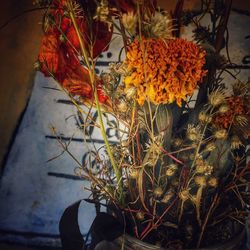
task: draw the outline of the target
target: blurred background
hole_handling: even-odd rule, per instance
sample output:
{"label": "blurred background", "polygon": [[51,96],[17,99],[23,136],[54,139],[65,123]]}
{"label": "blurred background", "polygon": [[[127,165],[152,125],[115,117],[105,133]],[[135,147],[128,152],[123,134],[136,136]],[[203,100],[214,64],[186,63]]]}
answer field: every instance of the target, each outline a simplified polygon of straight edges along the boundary
{"label": "blurred background", "polygon": [[[1,57],[0,68],[0,157],[0,165],[1,177],[6,170],[5,168],[9,153],[17,132],[18,126],[21,122],[31,95],[36,73],[32,67],[37,58],[42,34],[41,23],[43,10],[37,10],[31,0],[10,0],[8,1],[1,1],[0,16],[0,53]],[[244,36],[241,31],[245,29],[244,33],[250,35],[250,0],[233,0],[233,12],[237,15],[234,20],[239,21],[232,32],[235,32],[234,36],[244,39]],[[39,248],[30,248],[23,246],[12,245],[14,242],[7,242],[12,244],[0,243],[0,250],[10,249],[12,250],[37,249]],[[161,0],[159,3],[161,7],[169,11],[172,11],[177,1],[169,0]],[[184,9],[194,9],[199,7],[199,0],[186,0]],[[250,53],[250,46],[248,46],[248,56]],[[22,167],[20,164],[20,171],[22,171]],[[27,138],[26,142],[30,141]],[[0,206],[5,206],[2,203]],[[247,47],[245,52],[247,53]],[[250,75],[248,70],[248,76]]]}

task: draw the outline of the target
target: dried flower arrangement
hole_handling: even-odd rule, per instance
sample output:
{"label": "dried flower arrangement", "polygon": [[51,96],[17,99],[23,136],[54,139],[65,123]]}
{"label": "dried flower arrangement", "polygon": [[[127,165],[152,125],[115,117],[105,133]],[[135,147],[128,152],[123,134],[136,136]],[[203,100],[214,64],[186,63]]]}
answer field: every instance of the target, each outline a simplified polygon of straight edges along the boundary
{"label": "dried flower arrangement", "polygon": [[[179,0],[172,16],[165,11],[160,10],[154,0],[132,0],[124,1],[102,0],[98,1],[78,0],[38,1],[47,7],[43,22],[44,34],[36,67],[47,76],[51,76],[58,82],[82,115],[84,122],[83,131],[89,126],[95,126],[100,129],[105,143],[105,149],[108,160],[96,150],[95,161],[100,170],[94,172],[88,165],[79,164],[84,175],[91,183],[92,198],[88,200],[99,206],[105,202],[111,212],[124,226],[125,232],[139,239],[165,248],[178,249],[210,246],[211,242],[218,243],[226,241],[240,232],[239,225],[245,224],[249,202],[249,179],[250,167],[246,159],[246,148],[249,137],[249,121],[250,89],[248,84],[236,79],[231,90],[225,88],[221,76],[226,70],[227,60],[220,55],[231,5],[231,1],[216,1],[217,7],[209,1],[203,1],[200,13],[186,13],[182,11],[183,1]],[[122,36],[125,59],[110,64],[109,72],[103,72],[99,77],[95,73],[95,66],[99,55],[108,49],[113,33]],[[115,118],[120,127],[114,128],[121,138],[114,144],[109,143],[105,130],[105,122],[108,114]],[[195,25],[195,41],[188,41],[179,37],[181,24],[187,24],[191,22]],[[213,22],[212,28],[201,26],[200,21],[206,13],[211,13]],[[99,121],[94,123],[90,113],[97,108]],[[84,112],[80,105],[89,107],[89,113]]]}

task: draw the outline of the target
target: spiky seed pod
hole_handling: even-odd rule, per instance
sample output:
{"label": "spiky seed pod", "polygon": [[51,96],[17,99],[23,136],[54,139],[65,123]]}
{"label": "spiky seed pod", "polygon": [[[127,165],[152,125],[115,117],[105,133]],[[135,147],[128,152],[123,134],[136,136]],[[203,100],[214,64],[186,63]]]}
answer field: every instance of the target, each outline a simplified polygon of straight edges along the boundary
{"label": "spiky seed pod", "polygon": [[158,197],[162,196],[163,192],[163,191],[161,187],[158,187],[154,189],[154,194],[157,198]]}
{"label": "spiky seed pod", "polygon": [[216,131],[215,130],[214,137],[217,139],[226,139],[228,134],[226,129],[221,129]]}
{"label": "spiky seed pod", "polygon": [[223,114],[229,111],[229,106],[225,104],[222,104],[219,108],[219,113],[222,113]]}
{"label": "spiky seed pod", "polygon": [[246,116],[242,115],[238,115],[236,116],[235,117],[235,123],[243,127],[247,125],[248,124],[248,120]]}
{"label": "spiky seed pod", "polygon": [[204,111],[201,111],[199,114],[198,118],[200,122],[205,123],[210,123],[212,121],[212,117],[211,116],[206,114]]}
{"label": "spiky seed pod", "polygon": [[172,32],[173,30],[172,25],[172,21],[169,14],[165,11],[166,12],[161,11],[163,12],[156,11],[152,16],[149,21],[149,22],[144,25],[144,28],[147,33],[147,37],[148,36],[152,38],[155,38],[168,39],[172,37]]}
{"label": "spiky seed pod", "polygon": [[179,194],[179,198],[184,202],[190,198],[190,194],[188,189],[186,189],[182,190]]}
{"label": "spiky seed pod", "polygon": [[136,30],[138,22],[138,16],[133,12],[129,12],[122,15],[122,22],[124,26],[125,29],[132,35],[134,35],[136,32]]}
{"label": "spiky seed pod", "polygon": [[216,147],[216,146],[214,142],[211,142],[207,144],[204,150],[205,151],[211,152],[212,151],[217,148]]}
{"label": "spiky seed pod", "polygon": [[218,179],[214,177],[210,178],[208,181],[208,185],[215,188],[218,186]]}
{"label": "spiky seed pod", "polygon": [[250,90],[249,87],[249,83],[244,83],[240,81],[236,82],[235,82],[232,87],[233,87],[233,91],[234,95],[239,96],[243,96]]}
{"label": "spiky seed pod", "polygon": [[217,89],[213,91],[209,94],[208,98],[210,105],[213,105],[211,106],[216,107],[225,102],[226,95],[225,94],[224,90],[221,88],[217,88]]}
{"label": "spiky seed pod", "polygon": [[205,187],[207,184],[206,177],[204,176],[195,176],[194,180],[197,185],[203,187]]}
{"label": "spiky seed pod", "polygon": [[239,149],[242,145],[243,147],[243,144],[237,135],[233,135],[235,136],[232,136],[231,141],[231,149],[234,150]]}
{"label": "spiky seed pod", "polygon": [[173,146],[176,147],[180,147],[182,145],[183,141],[181,138],[177,138],[173,140]]}
{"label": "spiky seed pod", "polygon": [[140,221],[144,220],[145,217],[143,212],[139,212],[136,214],[136,218]]}

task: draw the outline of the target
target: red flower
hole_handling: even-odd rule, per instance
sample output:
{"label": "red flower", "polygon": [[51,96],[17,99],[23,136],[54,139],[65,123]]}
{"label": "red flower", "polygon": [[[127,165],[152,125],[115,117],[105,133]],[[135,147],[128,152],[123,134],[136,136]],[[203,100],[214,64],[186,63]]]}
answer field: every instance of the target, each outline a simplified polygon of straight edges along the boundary
{"label": "red flower", "polygon": [[55,34],[51,33],[48,33],[43,37],[38,58],[38,59],[41,64],[41,70],[44,74],[46,76],[51,76],[51,72],[52,73],[59,79],[61,79],[66,66],[66,63],[64,53],[60,48],[60,42]]}
{"label": "red flower", "polygon": [[[60,83],[73,94],[79,95],[86,98],[92,98],[92,87],[90,82],[88,70],[81,66],[78,57],[81,52],[80,44],[78,36],[70,18],[65,16],[66,4],[66,0],[54,0],[49,14],[53,17],[54,23],[49,27],[42,40],[41,46],[38,58],[41,64],[41,71],[47,76],[51,76],[52,73]],[[108,25],[99,21],[93,21],[91,31],[87,21],[87,17],[82,13],[83,17],[76,18],[76,22],[83,40],[84,46],[89,56],[97,57],[101,53],[107,50],[112,36],[112,30],[109,30]],[[114,7],[119,6],[121,11],[126,12],[135,10],[136,6],[133,0],[129,0],[125,1],[121,0],[116,1],[110,0],[110,6]],[[103,91],[101,82],[98,82],[96,86],[100,102],[107,102],[108,98]],[[145,7],[151,8],[153,10],[155,7],[155,0],[145,0]],[[66,35],[67,40],[63,42],[63,35]],[[92,43],[93,47],[90,46]]]}

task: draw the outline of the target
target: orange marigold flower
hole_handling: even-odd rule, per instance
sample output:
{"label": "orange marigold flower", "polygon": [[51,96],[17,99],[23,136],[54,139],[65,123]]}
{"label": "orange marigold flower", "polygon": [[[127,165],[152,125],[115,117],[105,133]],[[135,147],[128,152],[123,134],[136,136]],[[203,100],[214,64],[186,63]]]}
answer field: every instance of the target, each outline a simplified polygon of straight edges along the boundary
{"label": "orange marigold flower", "polygon": [[214,117],[214,125],[217,127],[221,128],[225,128],[225,129],[229,128],[231,124],[236,125],[237,121],[234,119],[237,119],[237,116],[244,116],[249,117],[250,112],[248,107],[246,106],[244,102],[244,98],[240,96],[230,96],[226,101],[229,108],[227,112],[218,114]]}
{"label": "orange marigold flower", "polygon": [[137,88],[137,100],[140,105],[143,105],[146,99],[155,104],[166,103],[173,103],[175,100],[180,107],[182,100],[186,100],[187,96],[192,94],[196,88],[198,83],[206,73],[206,71],[202,69],[205,63],[205,51],[201,50],[197,45],[192,42],[181,39],[172,39],[168,40],[156,39],[149,39],[135,40],[128,49],[126,63],[131,74],[127,76],[124,80],[127,89],[133,86]]}

